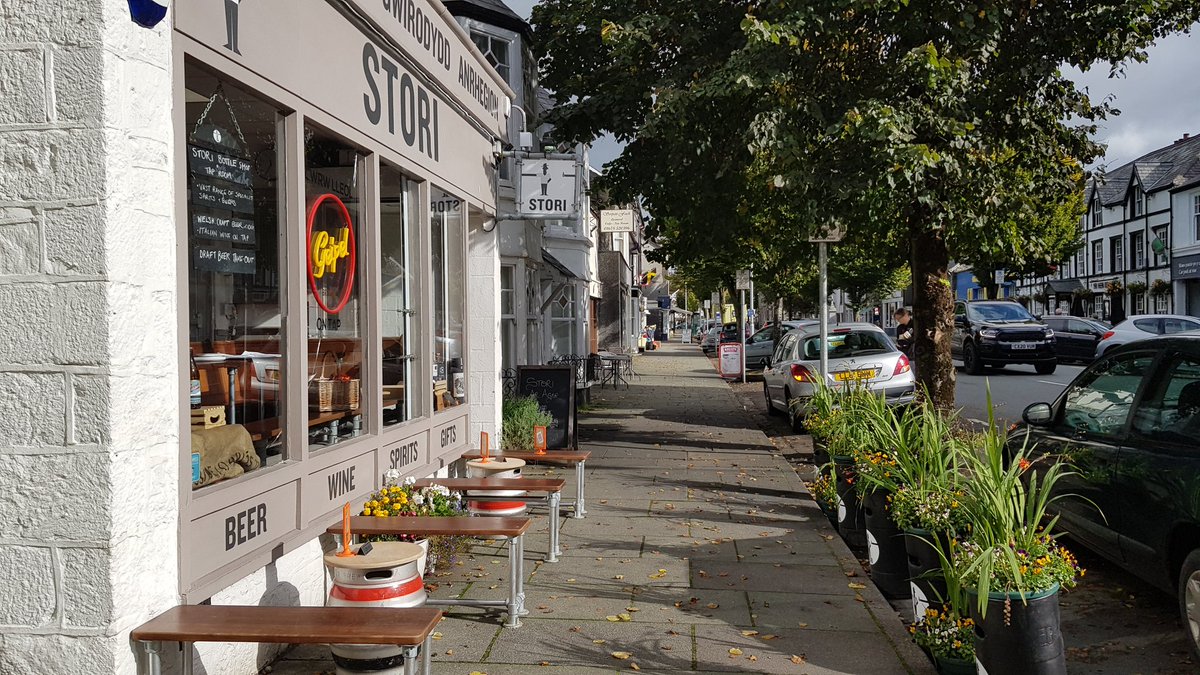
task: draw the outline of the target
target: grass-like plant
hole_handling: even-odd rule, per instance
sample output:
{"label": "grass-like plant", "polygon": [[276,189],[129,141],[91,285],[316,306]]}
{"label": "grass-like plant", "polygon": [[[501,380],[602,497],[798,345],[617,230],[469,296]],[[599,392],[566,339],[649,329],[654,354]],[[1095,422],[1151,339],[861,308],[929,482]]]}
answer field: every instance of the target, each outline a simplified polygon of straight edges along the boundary
{"label": "grass-like plant", "polygon": [[533,396],[514,396],[504,398],[502,406],[501,450],[530,451],[534,450],[534,426],[550,427],[553,421],[552,416],[541,408]]}

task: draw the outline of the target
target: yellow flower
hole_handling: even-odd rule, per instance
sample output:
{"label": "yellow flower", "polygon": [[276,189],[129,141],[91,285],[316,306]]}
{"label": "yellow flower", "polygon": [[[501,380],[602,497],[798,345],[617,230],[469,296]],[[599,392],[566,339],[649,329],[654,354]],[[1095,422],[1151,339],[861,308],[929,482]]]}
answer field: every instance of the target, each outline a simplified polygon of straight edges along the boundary
{"label": "yellow flower", "polygon": [[368,516],[372,515],[372,510],[369,508],[365,508],[363,511],[362,515],[364,516]]}
{"label": "yellow flower", "polygon": [[381,500],[384,505],[390,504],[391,502],[392,501],[390,497],[385,497]]}

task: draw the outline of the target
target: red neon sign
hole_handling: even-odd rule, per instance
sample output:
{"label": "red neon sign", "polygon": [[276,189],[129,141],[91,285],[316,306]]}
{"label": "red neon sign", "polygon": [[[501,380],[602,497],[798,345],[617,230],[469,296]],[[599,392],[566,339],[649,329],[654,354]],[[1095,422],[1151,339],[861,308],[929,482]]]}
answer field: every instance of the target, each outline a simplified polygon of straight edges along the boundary
{"label": "red neon sign", "polygon": [[[317,304],[324,311],[330,314],[337,314],[346,306],[352,293],[356,264],[356,246],[352,221],[346,205],[335,194],[327,193],[318,197],[310,207],[307,219],[307,259],[310,288]],[[336,274],[338,270],[338,263],[346,258],[345,279],[337,304],[333,307],[327,306],[318,288],[318,279],[324,278],[326,274]],[[332,202],[331,206],[335,207],[343,223],[335,236],[324,230],[317,232],[314,240],[314,224],[318,210],[325,201]]]}

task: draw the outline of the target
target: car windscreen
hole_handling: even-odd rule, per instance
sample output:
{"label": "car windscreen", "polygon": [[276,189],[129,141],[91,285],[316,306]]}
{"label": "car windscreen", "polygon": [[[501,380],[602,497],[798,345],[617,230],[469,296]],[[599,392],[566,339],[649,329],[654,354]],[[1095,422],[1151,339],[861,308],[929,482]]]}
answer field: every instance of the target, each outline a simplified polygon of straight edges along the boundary
{"label": "car windscreen", "polygon": [[[891,353],[894,348],[887,336],[881,332],[866,330],[854,330],[844,333],[833,333],[828,336],[827,344],[828,356],[832,359],[878,354]],[[815,360],[820,358],[820,338],[818,334],[805,339],[802,352],[804,360]]]}
{"label": "car windscreen", "polygon": [[971,321],[994,322],[1028,322],[1033,321],[1033,317],[1020,305],[1016,303],[997,303],[993,304],[967,304],[967,315]]}

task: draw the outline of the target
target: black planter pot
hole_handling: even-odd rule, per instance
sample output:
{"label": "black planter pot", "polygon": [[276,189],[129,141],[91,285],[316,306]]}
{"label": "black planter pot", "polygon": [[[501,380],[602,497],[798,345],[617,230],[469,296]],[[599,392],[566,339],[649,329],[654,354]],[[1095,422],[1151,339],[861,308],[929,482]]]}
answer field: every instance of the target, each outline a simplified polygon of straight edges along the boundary
{"label": "black planter pot", "polygon": [[905,538],[895,523],[887,506],[888,492],[872,491],[865,496],[863,506],[871,579],[885,596],[894,599],[910,597],[908,559],[905,546]]}
{"label": "black planter pot", "polygon": [[835,531],[838,529],[838,508],[836,504],[831,504],[821,500],[816,500],[819,507],[828,520],[829,523]]}
{"label": "black planter pot", "polygon": [[823,441],[813,441],[814,454],[813,463],[819,467],[828,463],[830,458],[827,446]]}
{"label": "black planter pot", "polygon": [[[1065,650],[1060,627],[1059,589],[1057,584],[1053,589],[1035,594],[1028,594],[1024,603],[1018,594],[990,593],[986,618],[974,616],[976,637],[975,648],[980,674],[1020,673],[1024,675],[1066,675]],[[977,615],[978,596],[971,594],[970,603],[973,613]],[[1008,610],[1006,618],[1006,601]]]}
{"label": "black planter pot", "polygon": [[904,529],[904,536],[914,620],[920,620],[926,609],[932,606],[936,607],[947,600],[947,588],[944,580],[941,576],[941,562],[938,550],[934,546],[935,542],[944,551],[948,551],[948,537],[944,534],[936,535],[930,531],[918,528]]}
{"label": "black planter pot", "polygon": [[836,490],[840,500],[837,513],[838,530],[844,540],[849,547],[861,550],[867,548],[866,531],[860,502],[854,485],[852,481],[854,463],[851,457],[838,456],[834,458],[837,482]]}

